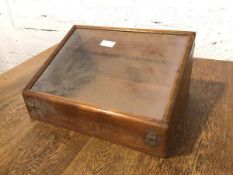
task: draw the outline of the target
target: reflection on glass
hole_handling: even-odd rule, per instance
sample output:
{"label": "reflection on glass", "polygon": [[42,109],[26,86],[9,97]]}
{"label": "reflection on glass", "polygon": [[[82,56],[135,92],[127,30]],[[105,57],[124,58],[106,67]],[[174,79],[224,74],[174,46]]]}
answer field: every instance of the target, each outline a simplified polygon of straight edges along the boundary
{"label": "reflection on glass", "polygon": [[188,38],[188,36],[143,33],[114,31],[87,29],[76,29],[64,46],[32,87],[33,91],[44,92],[55,95],[75,99],[83,103],[103,109],[138,116],[142,116],[160,120],[162,119],[165,108],[177,70],[185,51]]}

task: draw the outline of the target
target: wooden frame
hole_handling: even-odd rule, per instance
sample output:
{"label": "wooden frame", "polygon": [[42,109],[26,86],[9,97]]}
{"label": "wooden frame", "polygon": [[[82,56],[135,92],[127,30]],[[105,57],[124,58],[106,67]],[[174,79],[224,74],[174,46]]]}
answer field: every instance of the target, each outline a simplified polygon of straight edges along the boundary
{"label": "wooden frame", "polygon": [[[22,94],[28,111],[31,117],[35,119],[47,122],[93,136],[119,144],[147,153],[161,157],[167,157],[172,147],[172,139],[175,133],[175,128],[185,106],[187,100],[189,88],[192,66],[192,54],[194,46],[195,33],[186,31],[153,30],[143,29],[114,28],[112,27],[99,27],[74,25],[71,29],[48,59],[23,90]],[[96,29],[131,32],[156,33],[175,35],[189,36],[189,40],[186,47],[186,51],[179,66],[179,70],[176,75],[174,84],[173,84],[169,99],[167,103],[165,113],[162,121],[150,120],[149,118],[141,117],[136,117],[113,112],[111,112],[96,108],[86,104],[80,103],[75,100],[40,92],[35,92],[30,89],[36,81],[51,62],[75,30],[76,28],[91,29]]]}

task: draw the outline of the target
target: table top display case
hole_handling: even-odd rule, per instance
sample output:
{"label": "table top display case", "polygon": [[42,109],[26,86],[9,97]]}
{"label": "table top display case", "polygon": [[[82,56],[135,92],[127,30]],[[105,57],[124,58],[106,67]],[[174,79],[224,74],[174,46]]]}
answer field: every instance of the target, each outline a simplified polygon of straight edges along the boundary
{"label": "table top display case", "polygon": [[186,31],[176,31],[104,27],[88,26],[83,26],[75,25],[68,33],[48,59],[23,90],[23,95],[25,103],[31,118],[43,121],[73,130],[131,148],[140,151],[161,157],[168,157],[174,141],[174,135],[176,131],[176,127],[182,115],[188,97],[190,80],[192,68],[192,54],[194,46],[195,33]]}

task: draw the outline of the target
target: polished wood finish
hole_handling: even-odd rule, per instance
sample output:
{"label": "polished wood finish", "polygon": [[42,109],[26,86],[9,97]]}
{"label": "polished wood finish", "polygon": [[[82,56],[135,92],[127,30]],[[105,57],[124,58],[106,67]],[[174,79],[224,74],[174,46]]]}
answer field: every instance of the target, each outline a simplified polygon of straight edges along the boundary
{"label": "polished wood finish", "polygon": [[233,114],[233,62],[198,59],[194,59],[189,98],[185,112],[179,125],[175,136],[176,140],[173,150],[174,157],[165,159],[158,158],[95,138],[86,136],[78,133],[41,122],[29,119],[21,94],[22,89],[31,77],[54,50],[55,46],[0,76],[0,174],[78,174],[130,174],[134,175],[141,174],[208,174],[217,175],[222,174],[230,175],[233,171],[233,127],[231,127],[233,120],[232,116]]}
{"label": "polished wood finish", "polygon": [[[135,149],[143,152],[162,157],[168,156],[168,146],[172,150],[172,138],[175,132],[176,125],[184,109],[187,100],[191,75],[192,61],[192,50],[194,45],[195,33],[190,32],[146,30],[140,29],[103,28],[87,26],[74,26],[60,44],[56,50],[33,78],[23,91],[24,99],[29,113],[32,118],[50,123],[103,139]],[[99,42],[107,40],[117,42],[113,48],[102,47]]]}

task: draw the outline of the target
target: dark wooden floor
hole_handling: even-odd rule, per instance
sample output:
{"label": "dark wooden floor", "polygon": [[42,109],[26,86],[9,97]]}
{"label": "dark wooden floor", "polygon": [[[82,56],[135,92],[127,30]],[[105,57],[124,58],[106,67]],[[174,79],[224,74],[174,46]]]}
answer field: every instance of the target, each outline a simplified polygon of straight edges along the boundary
{"label": "dark wooden floor", "polygon": [[167,159],[161,159],[135,151],[130,149],[64,129],[53,126],[42,122],[31,120],[28,115],[21,96],[21,90],[48,56],[54,48],[53,47],[28,61],[0,76],[0,174],[14,174],[18,175],[25,174],[89,174],[162,174],[233,174],[233,62],[228,62],[198,59],[195,59],[193,69],[189,101],[182,121],[179,127],[179,132],[176,137],[176,145],[174,148],[174,157]]}

